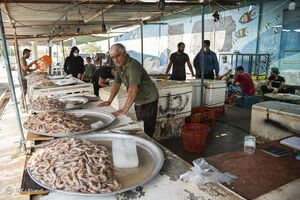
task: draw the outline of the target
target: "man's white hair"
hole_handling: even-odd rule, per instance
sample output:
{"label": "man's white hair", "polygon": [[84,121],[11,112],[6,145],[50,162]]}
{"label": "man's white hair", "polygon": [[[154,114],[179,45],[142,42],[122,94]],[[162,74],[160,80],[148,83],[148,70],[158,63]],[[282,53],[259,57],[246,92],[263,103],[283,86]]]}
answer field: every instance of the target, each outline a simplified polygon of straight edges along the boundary
{"label": "man's white hair", "polygon": [[112,46],[109,52],[111,54],[115,53],[117,51],[121,53],[125,53],[126,51],[126,49],[124,45],[120,43],[117,43],[113,45]]}

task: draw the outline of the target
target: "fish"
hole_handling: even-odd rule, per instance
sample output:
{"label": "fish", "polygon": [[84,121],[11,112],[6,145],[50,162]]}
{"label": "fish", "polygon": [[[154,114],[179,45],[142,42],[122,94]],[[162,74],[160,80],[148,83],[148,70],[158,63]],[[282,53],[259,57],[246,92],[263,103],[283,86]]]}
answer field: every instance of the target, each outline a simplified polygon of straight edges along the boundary
{"label": "fish", "polygon": [[273,30],[274,35],[275,34],[279,31],[280,27],[274,27]]}
{"label": "fish", "polygon": [[274,19],[275,20],[277,21],[280,17],[282,15],[279,14],[275,16]]}
{"label": "fish", "polygon": [[247,27],[242,29],[241,29],[237,31],[236,30],[235,36],[239,39],[247,36],[248,34],[247,35],[248,31],[248,28]]}
{"label": "fish", "polygon": [[239,20],[240,23],[243,24],[248,23],[254,20],[256,17],[253,16],[256,16],[256,12],[253,11],[256,9],[254,9],[250,10],[250,11],[243,14]]}
{"label": "fish", "polygon": [[272,23],[268,22],[265,24],[265,28],[266,30],[269,29],[269,28],[271,24]]}

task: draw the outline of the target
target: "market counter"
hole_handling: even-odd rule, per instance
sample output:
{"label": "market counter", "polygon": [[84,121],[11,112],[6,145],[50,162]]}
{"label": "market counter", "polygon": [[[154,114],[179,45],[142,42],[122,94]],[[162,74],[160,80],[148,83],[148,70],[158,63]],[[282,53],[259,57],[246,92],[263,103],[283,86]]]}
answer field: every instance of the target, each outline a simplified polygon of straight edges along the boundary
{"label": "market counter", "polygon": [[[296,160],[293,154],[278,158],[261,151],[261,148],[268,146],[275,146],[289,150],[291,148],[281,145],[278,140],[262,145],[257,145],[255,155],[251,156],[245,154],[243,150],[238,150],[233,152],[229,152],[205,158],[206,161],[224,173],[228,171],[239,177],[230,186],[224,185],[228,188],[234,191],[247,199],[253,199],[265,194],[297,179],[300,179],[300,162]],[[286,196],[281,199],[288,199]],[[297,195],[300,195],[299,190]]]}
{"label": "market counter", "polygon": [[[114,195],[114,196],[101,197],[101,200],[120,200],[139,199],[143,200],[166,199],[179,200],[190,199],[196,199],[207,200],[211,199],[218,200],[237,200],[244,199],[224,186],[216,183],[204,185],[200,187],[196,185],[184,182],[179,179],[180,175],[190,170],[192,166],[177,156],[169,150],[147,136],[143,131],[143,124],[139,122],[130,119],[125,115],[117,118],[119,121],[102,131],[95,132],[95,134],[116,133],[121,133],[134,135],[150,140],[158,145],[164,153],[164,164],[159,174],[147,183],[146,184],[129,191]],[[77,196],[51,191],[46,195],[33,195],[31,199],[58,200],[79,200],[83,199],[83,196]],[[108,107],[95,107],[102,101],[97,101],[85,105],[84,108],[100,110],[108,112],[112,112],[116,110],[110,106]],[[89,200],[100,199],[98,198],[88,197]]]}
{"label": "market counter", "polygon": [[[185,123],[185,118],[191,114],[192,96],[192,83],[181,81],[166,81],[154,80],[159,93],[159,97],[157,117],[156,130],[154,134],[154,138],[158,140],[165,139],[173,137],[177,137],[181,135],[180,127]],[[113,101],[111,105],[116,109],[122,109],[126,103],[127,95],[127,91],[126,87],[122,84],[120,89],[118,93]],[[108,87],[104,88],[101,88],[99,93],[101,99],[105,101],[109,99],[110,93],[112,87]],[[128,112],[128,115],[134,119],[136,119],[134,108],[133,105]]]}

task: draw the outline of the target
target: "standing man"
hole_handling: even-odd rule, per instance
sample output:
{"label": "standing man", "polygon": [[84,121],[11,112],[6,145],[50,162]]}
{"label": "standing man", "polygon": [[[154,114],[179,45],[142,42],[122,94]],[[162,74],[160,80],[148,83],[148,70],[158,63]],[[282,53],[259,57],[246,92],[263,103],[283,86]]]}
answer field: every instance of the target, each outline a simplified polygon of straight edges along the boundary
{"label": "standing man", "polygon": [[128,55],[125,48],[122,44],[118,43],[112,46],[110,50],[110,54],[116,66],[115,81],[112,87],[111,93],[108,101],[106,101],[98,105],[99,107],[112,105],[111,104],[114,98],[117,94],[119,90],[122,82],[125,85],[128,91],[128,96],[124,108],[113,113],[116,116],[123,115],[127,113],[134,102],[137,119],[144,121],[144,132],[151,137],[152,137],[155,131],[156,118],[157,114],[158,98],[159,97],[157,89],[154,83],[149,76],[145,70],[138,61]]}
{"label": "standing man", "polygon": [[99,89],[104,87],[108,87],[109,85],[107,79],[114,79],[115,75],[115,68],[111,67],[100,67],[94,74],[92,78],[93,88],[94,86],[94,93],[98,98],[99,94]]}
{"label": "standing man", "polygon": [[[219,64],[217,60],[216,54],[212,51],[210,49],[210,41],[208,40],[204,40],[204,78],[207,79],[214,79],[214,69],[215,71],[216,77],[219,78]],[[196,70],[196,76],[197,78],[201,78],[202,53],[202,49],[201,49],[194,59],[194,66]]]}
{"label": "standing man", "polygon": [[107,51],[105,55],[106,59],[106,60],[103,64],[104,66],[115,67],[114,63],[109,53],[109,50],[108,53]]}
{"label": "standing man", "polygon": [[262,91],[264,94],[267,93],[288,93],[295,94],[295,89],[292,87],[288,88],[284,88],[285,86],[285,79],[281,76],[277,75],[279,74],[278,68],[274,67],[272,68],[271,69],[271,75],[268,79],[265,85],[261,86]]}
{"label": "standing man", "polygon": [[177,44],[178,49],[176,53],[171,54],[169,63],[166,71],[165,76],[167,76],[170,69],[171,69],[173,63],[173,68],[171,78],[171,80],[186,80],[186,76],[185,63],[187,63],[189,68],[192,75],[193,76],[195,76],[190,62],[189,57],[185,52],[184,54],[185,44],[182,42],[181,42]]}
{"label": "standing man", "polygon": [[24,94],[28,93],[27,92],[27,80],[24,78],[27,74],[27,72],[32,72],[37,70],[37,65],[34,69],[30,69],[30,67],[34,64],[35,64],[36,61],[32,61],[28,66],[26,59],[28,59],[30,57],[31,51],[32,50],[26,49],[23,50],[23,55],[20,60],[20,62],[22,70],[21,69],[22,73],[22,79],[24,90]]}

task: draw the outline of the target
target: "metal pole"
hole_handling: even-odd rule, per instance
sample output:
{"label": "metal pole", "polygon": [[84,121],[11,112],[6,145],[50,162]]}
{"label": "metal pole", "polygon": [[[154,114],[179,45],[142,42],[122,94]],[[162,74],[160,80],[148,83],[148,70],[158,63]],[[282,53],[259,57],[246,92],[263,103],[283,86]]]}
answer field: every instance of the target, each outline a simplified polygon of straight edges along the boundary
{"label": "metal pole", "polygon": [[6,69],[9,80],[9,83],[11,88],[11,92],[14,104],[16,110],[16,114],[19,127],[20,136],[20,140],[19,147],[25,146],[25,140],[22,125],[19,110],[16,97],[15,88],[13,82],[13,78],[11,73],[11,69],[9,59],[7,47],[6,40],[4,33],[4,28],[2,16],[2,14],[0,11],[0,21],[1,37],[3,49],[4,56],[6,65]]}
{"label": "metal pole", "polygon": [[202,47],[201,64],[201,106],[205,105],[204,104],[204,16],[205,6],[202,6]]}
{"label": "metal pole", "polygon": [[108,31],[108,52],[110,49],[110,36]]}
{"label": "metal pole", "polygon": [[141,32],[141,63],[143,67],[143,25],[142,22],[140,26]]}
{"label": "metal pole", "polygon": [[[52,47],[53,46],[49,45],[49,55],[52,60]],[[49,67],[49,73],[51,76],[52,72],[52,63]]]}

